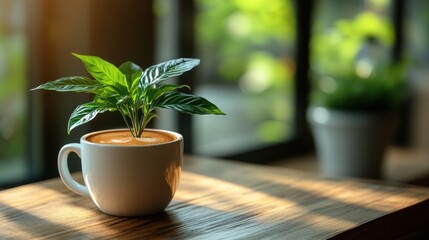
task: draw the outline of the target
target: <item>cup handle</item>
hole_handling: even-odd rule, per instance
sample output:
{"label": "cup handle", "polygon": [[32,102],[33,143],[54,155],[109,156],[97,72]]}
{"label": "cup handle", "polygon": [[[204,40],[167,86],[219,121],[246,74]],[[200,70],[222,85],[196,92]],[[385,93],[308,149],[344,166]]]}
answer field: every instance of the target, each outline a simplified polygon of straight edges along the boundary
{"label": "cup handle", "polygon": [[75,152],[81,159],[81,145],[77,143],[72,143],[70,144],[64,145],[61,149],[58,156],[58,168],[60,176],[63,182],[68,188],[76,193],[86,197],[90,197],[89,191],[87,187],[75,181],[71,175],[70,171],[68,167],[68,156],[71,152]]}

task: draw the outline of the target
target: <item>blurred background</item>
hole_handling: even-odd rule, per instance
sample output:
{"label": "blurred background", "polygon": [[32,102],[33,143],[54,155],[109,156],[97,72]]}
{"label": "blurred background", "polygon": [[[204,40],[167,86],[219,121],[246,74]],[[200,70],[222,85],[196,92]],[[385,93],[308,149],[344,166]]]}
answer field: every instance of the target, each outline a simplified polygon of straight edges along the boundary
{"label": "blurred background", "polygon": [[[51,177],[57,176],[56,159],[59,150],[65,143],[78,142],[81,135],[90,131],[124,126],[119,114],[104,113],[90,124],[78,128],[67,136],[66,129],[68,118],[77,105],[89,101],[90,95],[69,93],[41,92],[28,92],[31,88],[62,76],[88,75],[80,62],[70,52],[99,56],[117,65],[130,59],[144,68],[167,59],[182,57],[201,58],[200,66],[180,78],[181,83],[191,85],[194,93],[205,97],[219,106],[227,116],[191,116],[160,110],[160,119],[154,122],[154,127],[178,131],[184,135],[186,153],[240,160],[264,164],[281,159],[285,161],[314,150],[305,115],[309,100],[311,70],[322,66],[326,69],[343,69],[341,64],[348,65],[358,57],[364,36],[377,36],[383,48],[385,58],[391,62],[408,60],[406,79],[410,96],[402,111],[400,128],[394,143],[403,147],[424,149],[429,148],[429,131],[425,125],[429,119],[429,81],[428,77],[429,51],[427,44],[429,35],[429,6],[425,0],[351,0],[347,1],[327,0],[251,0],[156,0],[150,1],[128,0],[0,0],[0,188]],[[339,34],[348,34],[350,41],[340,41]],[[337,61],[334,65],[330,60],[334,52]]]}

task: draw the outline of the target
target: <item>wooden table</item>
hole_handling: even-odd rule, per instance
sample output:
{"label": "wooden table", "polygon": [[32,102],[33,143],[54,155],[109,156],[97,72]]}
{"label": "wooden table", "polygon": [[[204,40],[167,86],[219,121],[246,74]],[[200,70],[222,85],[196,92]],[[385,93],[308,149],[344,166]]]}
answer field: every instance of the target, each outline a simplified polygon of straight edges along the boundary
{"label": "wooden table", "polygon": [[429,189],[406,185],[391,185],[379,182],[344,179],[325,179],[314,175],[281,168],[271,167],[195,157],[187,157],[180,186],[173,201],[164,213],[152,217],[136,218],[125,218],[109,216],[100,212],[91,201],[68,190],[58,178],[5,190],[0,192],[0,239],[46,239],[67,238],[89,239],[108,238],[124,239],[131,238],[146,239],[150,238],[163,239],[322,239],[330,238],[345,239],[392,239],[429,226]]}

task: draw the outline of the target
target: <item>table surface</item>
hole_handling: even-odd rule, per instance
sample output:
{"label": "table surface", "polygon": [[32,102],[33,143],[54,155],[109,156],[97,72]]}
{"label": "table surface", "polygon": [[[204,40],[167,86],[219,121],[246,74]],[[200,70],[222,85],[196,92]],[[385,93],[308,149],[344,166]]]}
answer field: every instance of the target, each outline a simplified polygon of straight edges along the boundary
{"label": "table surface", "polygon": [[77,238],[81,239],[106,238],[114,238],[203,239],[322,239],[330,238],[365,239],[391,239],[420,229],[429,225],[429,189],[415,186],[354,179],[327,179],[313,174],[277,167],[271,167],[214,159],[186,156],[180,185],[173,200],[164,213],[154,216],[138,218],[125,218],[111,216],[101,213],[91,201],[68,190],[58,178],[0,191],[0,238],[29,239]]}

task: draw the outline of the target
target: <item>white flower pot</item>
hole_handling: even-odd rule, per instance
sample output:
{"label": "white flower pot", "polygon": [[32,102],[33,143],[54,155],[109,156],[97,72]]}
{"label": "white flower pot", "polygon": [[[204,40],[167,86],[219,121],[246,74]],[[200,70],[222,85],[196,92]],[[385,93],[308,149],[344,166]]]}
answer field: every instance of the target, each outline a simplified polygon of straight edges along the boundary
{"label": "white flower pot", "polygon": [[395,115],[390,113],[340,111],[319,107],[310,107],[307,112],[307,118],[310,124],[315,143],[317,156],[322,174],[329,177],[346,177],[369,178],[380,178],[382,172],[383,160],[386,147],[390,142],[395,124]]}

